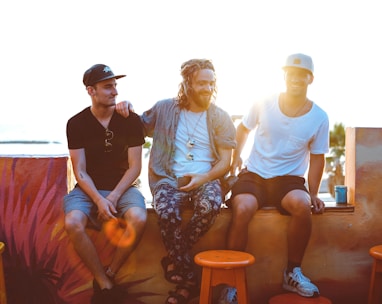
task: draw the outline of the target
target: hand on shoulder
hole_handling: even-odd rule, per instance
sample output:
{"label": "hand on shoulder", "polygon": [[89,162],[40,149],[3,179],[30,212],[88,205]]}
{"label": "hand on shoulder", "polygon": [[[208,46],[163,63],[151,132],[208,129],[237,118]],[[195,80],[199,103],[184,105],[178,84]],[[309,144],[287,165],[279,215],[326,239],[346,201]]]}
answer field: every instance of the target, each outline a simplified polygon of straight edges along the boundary
{"label": "hand on shoulder", "polygon": [[130,112],[135,112],[132,103],[129,101],[125,100],[125,101],[118,102],[116,105],[116,109],[117,113],[126,118],[129,116]]}

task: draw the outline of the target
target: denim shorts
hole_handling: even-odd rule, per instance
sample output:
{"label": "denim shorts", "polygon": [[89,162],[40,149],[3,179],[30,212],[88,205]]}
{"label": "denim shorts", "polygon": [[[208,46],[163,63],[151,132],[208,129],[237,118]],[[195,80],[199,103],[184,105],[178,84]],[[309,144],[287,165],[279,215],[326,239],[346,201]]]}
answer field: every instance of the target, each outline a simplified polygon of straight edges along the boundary
{"label": "denim shorts", "polygon": [[[64,210],[65,214],[66,214],[73,210],[80,210],[88,216],[90,222],[89,225],[91,228],[101,229],[102,222],[98,220],[98,209],[96,205],[84,191],[80,187],[76,186],[74,189],[64,196]],[[122,218],[125,213],[128,209],[134,207],[138,207],[146,209],[146,205],[145,198],[137,187],[131,185],[120,198],[117,203],[117,213],[116,217]],[[106,190],[98,190],[100,194],[105,197],[112,191]]]}

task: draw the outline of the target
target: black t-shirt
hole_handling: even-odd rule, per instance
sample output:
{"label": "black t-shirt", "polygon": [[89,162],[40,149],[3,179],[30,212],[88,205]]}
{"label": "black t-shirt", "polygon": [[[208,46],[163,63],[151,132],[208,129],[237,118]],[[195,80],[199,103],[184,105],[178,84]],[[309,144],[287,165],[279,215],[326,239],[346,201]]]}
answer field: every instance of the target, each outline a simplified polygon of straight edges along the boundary
{"label": "black t-shirt", "polygon": [[[88,107],[68,120],[66,130],[68,145],[68,149],[79,149],[84,148],[86,157],[86,169],[95,184],[96,188],[100,190],[113,190],[128,168],[128,147],[140,146],[145,142],[144,138],[143,127],[139,116],[134,113],[130,113],[129,117],[125,118],[114,112],[107,129],[113,132],[111,137],[110,133],[106,136],[106,130],[93,115]],[[111,147],[110,152],[106,152],[105,139],[110,139]]]}

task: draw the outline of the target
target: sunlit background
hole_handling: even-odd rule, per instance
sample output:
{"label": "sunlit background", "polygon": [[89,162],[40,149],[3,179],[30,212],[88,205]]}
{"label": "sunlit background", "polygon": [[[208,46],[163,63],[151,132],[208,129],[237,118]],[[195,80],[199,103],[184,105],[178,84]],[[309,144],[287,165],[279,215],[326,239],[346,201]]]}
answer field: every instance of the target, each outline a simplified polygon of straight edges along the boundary
{"label": "sunlit background", "polygon": [[309,91],[309,96],[329,113],[331,125],[339,121],[346,126],[380,127],[379,107],[382,60],[382,45],[380,41],[380,30],[382,26],[378,1],[364,0],[337,1],[281,0],[252,1],[198,0],[191,1],[173,0],[149,0],[145,1],[115,0],[71,0],[63,1],[41,0],[22,0],[18,1],[2,1],[0,5],[1,61],[0,83],[1,89],[0,138],[6,139],[19,137],[65,139],[65,125],[68,118],[91,103],[82,83],[82,75],[87,68],[96,63],[108,63],[115,73],[126,73],[127,77],[118,81],[119,100],[127,99],[133,102],[136,112],[141,113],[159,99],[175,96],[178,88],[180,64],[193,57],[209,58],[214,62],[217,72],[219,90],[217,103],[232,114],[243,114],[254,99],[283,89],[283,77],[281,69],[284,59],[289,53],[302,52],[311,55],[315,64],[315,80]]}

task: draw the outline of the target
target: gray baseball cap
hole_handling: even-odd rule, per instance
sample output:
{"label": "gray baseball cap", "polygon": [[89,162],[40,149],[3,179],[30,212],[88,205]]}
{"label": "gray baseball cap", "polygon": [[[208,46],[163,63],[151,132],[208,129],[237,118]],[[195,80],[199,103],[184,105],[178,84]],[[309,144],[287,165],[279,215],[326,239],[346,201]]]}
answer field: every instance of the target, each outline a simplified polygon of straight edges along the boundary
{"label": "gray baseball cap", "polygon": [[285,64],[283,67],[284,71],[287,68],[291,67],[304,69],[309,71],[309,72],[313,74],[314,72],[314,67],[313,62],[311,57],[304,54],[298,53],[290,55],[289,55],[286,60]]}

